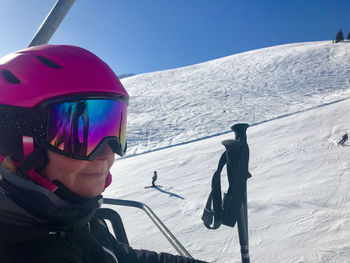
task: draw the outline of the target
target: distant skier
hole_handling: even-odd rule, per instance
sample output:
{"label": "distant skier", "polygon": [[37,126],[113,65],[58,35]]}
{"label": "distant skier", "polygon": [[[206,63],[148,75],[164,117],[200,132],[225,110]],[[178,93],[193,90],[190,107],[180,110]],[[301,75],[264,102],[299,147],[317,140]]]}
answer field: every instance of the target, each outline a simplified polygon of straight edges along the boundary
{"label": "distant skier", "polygon": [[338,143],[338,145],[344,146],[343,145],[347,140],[348,142],[348,133],[345,133],[342,137],[342,138]]}
{"label": "distant skier", "polygon": [[152,186],[155,187],[156,187],[155,183],[157,179],[157,171],[154,171],[154,176],[152,178]]}

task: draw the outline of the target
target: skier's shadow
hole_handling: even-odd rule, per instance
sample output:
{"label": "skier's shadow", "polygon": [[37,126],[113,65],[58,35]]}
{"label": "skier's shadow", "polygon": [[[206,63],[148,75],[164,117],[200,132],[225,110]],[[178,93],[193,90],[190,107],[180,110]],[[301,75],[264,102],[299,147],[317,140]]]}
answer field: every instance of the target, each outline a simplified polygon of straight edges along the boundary
{"label": "skier's shadow", "polygon": [[183,197],[178,195],[174,193],[163,190],[157,186],[156,185],[152,187],[163,193],[168,194],[169,194],[170,197],[174,197],[179,198],[184,200],[184,199]]}

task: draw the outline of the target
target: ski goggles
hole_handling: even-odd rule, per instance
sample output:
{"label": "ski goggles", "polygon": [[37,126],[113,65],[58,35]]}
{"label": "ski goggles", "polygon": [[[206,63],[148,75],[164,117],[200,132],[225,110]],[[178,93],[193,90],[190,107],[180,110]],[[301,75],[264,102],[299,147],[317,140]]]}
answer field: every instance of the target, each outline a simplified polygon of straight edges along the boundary
{"label": "ski goggles", "polygon": [[44,143],[41,140],[38,144],[55,152],[74,158],[84,160],[94,160],[102,151],[108,143],[114,152],[121,156],[124,155],[127,147],[126,140],[127,101],[123,100],[99,99],[77,99],[73,101],[66,101],[48,105],[48,115],[46,139]]}

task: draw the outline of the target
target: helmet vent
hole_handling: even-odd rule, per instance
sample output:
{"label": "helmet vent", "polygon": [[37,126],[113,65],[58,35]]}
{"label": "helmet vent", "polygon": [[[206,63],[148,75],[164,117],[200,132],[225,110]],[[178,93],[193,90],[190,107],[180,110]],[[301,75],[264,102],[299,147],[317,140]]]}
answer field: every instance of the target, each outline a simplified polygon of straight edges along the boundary
{"label": "helmet vent", "polygon": [[37,56],[37,60],[38,59],[46,65],[52,68],[56,68],[57,69],[62,68],[61,66],[49,59],[41,56]]}
{"label": "helmet vent", "polygon": [[3,76],[7,79],[6,80],[12,84],[20,84],[20,82],[18,78],[11,72],[8,70],[5,69],[3,70],[2,71]]}

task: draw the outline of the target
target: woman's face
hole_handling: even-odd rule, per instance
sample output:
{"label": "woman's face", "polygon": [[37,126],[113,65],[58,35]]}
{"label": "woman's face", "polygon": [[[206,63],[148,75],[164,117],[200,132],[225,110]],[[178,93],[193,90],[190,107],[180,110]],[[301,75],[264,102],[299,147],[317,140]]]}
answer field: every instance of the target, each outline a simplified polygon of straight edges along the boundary
{"label": "woman's face", "polygon": [[48,163],[41,174],[51,181],[58,180],[62,183],[69,189],[80,196],[89,198],[97,196],[103,192],[107,175],[114,161],[115,157],[113,152],[110,146],[106,146],[99,156],[94,161],[87,161],[75,159],[58,154],[48,150]]}

